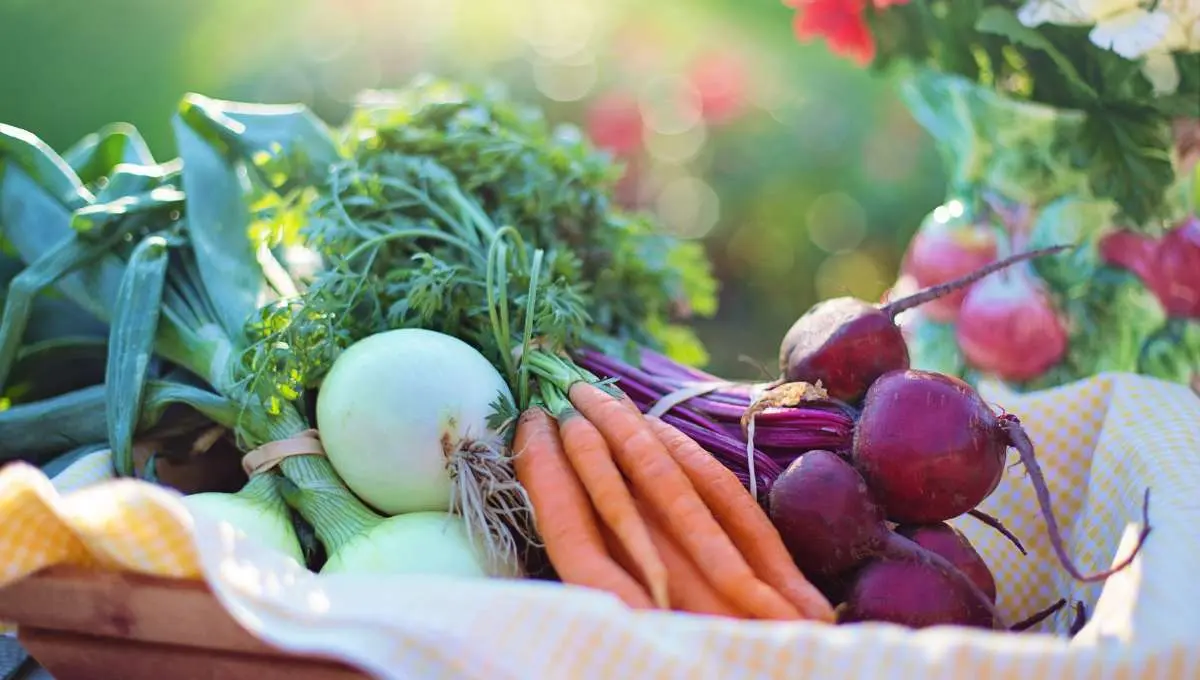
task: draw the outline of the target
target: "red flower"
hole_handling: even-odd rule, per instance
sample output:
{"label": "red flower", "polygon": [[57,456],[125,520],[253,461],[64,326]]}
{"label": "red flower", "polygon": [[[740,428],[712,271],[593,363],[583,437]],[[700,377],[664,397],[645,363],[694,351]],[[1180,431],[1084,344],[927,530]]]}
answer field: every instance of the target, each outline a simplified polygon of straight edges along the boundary
{"label": "red flower", "polygon": [[[869,64],[875,57],[875,42],[866,23],[865,10],[867,0],[784,0],[785,4],[797,10],[792,27],[799,41],[807,41],[814,38],[824,38],[834,53],[850,58],[863,65]],[[909,0],[870,0],[876,9],[882,9],[895,5],[904,4]]]}

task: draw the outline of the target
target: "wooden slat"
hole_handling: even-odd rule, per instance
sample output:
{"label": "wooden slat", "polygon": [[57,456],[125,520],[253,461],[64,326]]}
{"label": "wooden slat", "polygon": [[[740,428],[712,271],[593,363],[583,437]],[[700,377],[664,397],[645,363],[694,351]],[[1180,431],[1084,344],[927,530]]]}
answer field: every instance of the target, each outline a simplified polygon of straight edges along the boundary
{"label": "wooden slat", "polygon": [[87,636],[23,627],[19,634],[20,641],[56,680],[259,680],[368,680],[368,676],[340,665],[310,660],[298,660],[277,656],[262,656],[229,652],[214,653],[192,648]]}
{"label": "wooden slat", "polygon": [[222,607],[204,582],[160,578],[128,573],[87,570],[71,567],[52,567],[0,590],[0,620],[17,624],[21,632],[31,629],[204,650],[208,653],[220,651],[290,659],[317,659],[292,655],[260,641],[236,622]]}

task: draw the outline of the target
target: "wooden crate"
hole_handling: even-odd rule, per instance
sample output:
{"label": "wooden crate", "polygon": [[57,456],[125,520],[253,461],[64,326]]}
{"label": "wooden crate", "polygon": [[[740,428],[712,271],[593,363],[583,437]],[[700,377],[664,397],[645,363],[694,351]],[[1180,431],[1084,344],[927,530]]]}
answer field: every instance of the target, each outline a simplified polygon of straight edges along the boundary
{"label": "wooden crate", "polygon": [[18,625],[18,638],[32,656],[58,680],[366,680],[369,676],[336,661],[287,654],[255,638],[224,610],[204,582],[156,578],[133,574],[90,571],[56,566],[0,590],[0,620]]}

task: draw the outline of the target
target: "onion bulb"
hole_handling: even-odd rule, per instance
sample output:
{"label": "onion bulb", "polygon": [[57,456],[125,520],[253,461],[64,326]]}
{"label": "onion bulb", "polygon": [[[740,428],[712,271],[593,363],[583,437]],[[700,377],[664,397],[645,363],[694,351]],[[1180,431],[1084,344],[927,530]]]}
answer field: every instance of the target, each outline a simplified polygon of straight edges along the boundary
{"label": "onion bulb", "polygon": [[272,472],[253,475],[247,484],[237,493],[206,492],[189,495],[183,498],[184,505],[192,512],[220,522],[227,522],[253,542],[282,553],[304,565],[303,552],[292,522],[289,508],[278,493],[278,476]]}
{"label": "onion bulb", "polygon": [[419,511],[450,511],[453,493],[451,471],[455,459],[476,450],[498,447],[500,439],[487,425],[498,397],[513,398],[501,374],[477,350],[452,336],[421,329],[400,329],[369,336],[346,349],[336,360],[320,388],[317,404],[317,423],[328,459],[349,488],[368,504],[388,515]]}

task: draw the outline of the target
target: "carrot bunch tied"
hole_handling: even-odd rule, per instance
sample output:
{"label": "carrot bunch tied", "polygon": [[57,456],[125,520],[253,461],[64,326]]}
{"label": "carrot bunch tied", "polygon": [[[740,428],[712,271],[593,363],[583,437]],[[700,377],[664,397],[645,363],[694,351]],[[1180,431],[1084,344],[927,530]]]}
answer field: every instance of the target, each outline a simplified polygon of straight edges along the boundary
{"label": "carrot bunch tied", "polygon": [[563,583],[607,590],[635,609],[665,609],[750,619],[834,621],[831,605],[797,568],[772,523],[735,475],[689,437],[658,418],[643,415],[626,395],[566,360],[545,351],[533,350],[522,358],[540,382],[541,394],[519,417],[513,446],[516,475],[531,498],[537,528],[549,559]]}

